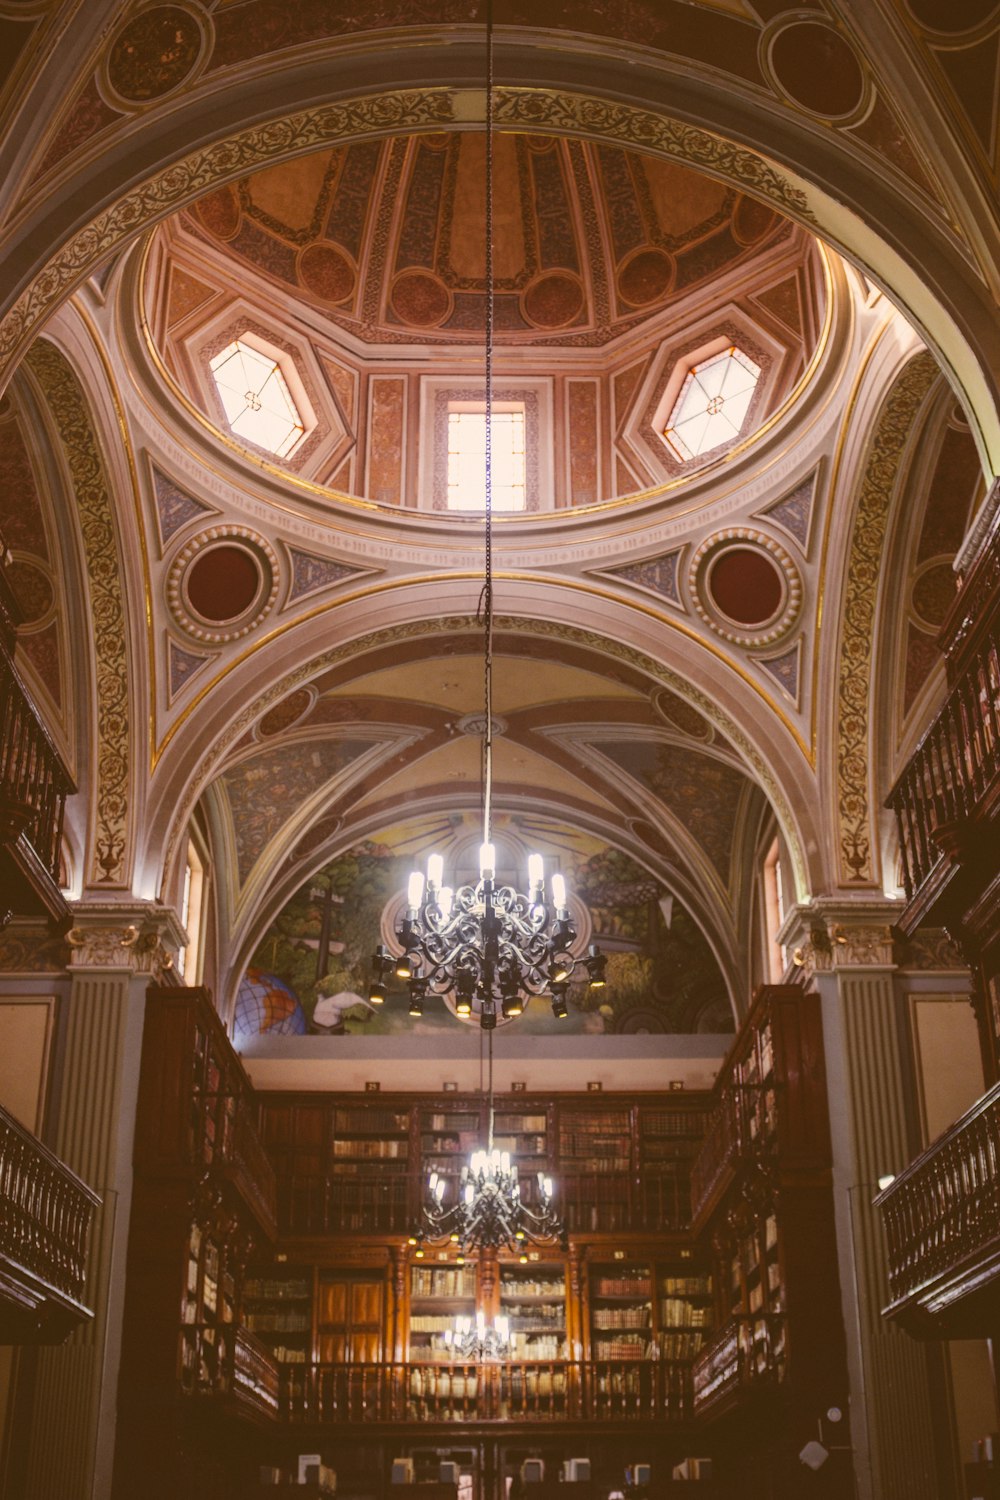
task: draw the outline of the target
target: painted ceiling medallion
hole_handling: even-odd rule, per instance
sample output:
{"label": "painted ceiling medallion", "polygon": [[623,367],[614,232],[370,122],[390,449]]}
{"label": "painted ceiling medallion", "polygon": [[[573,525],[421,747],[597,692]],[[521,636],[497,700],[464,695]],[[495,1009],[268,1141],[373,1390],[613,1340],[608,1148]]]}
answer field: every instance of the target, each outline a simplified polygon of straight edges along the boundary
{"label": "painted ceiling medallion", "polygon": [[729,528],[704,540],[693,556],[688,579],[696,612],[714,633],[735,644],[753,647],[769,645],[782,639],[792,629],[801,611],[803,588],[800,575],[790,554],[773,537],[749,528]]}
{"label": "painted ceiling medallion", "polygon": [[107,55],[105,85],[119,101],[132,105],[143,105],[163,97],[182,85],[209,54],[212,35],[211,23],[204,13],[176,4],[148,8],[127,23],[112,43]]}
{"label": "painted ceiling medallion", "polygon": [[208,528],[191,539],[174,558],[167,579],[167,602],[176,622],[194,639],[208,643],[225,643],[245,637],[263,621],[274,605],[278,590],[279,565],[276,554],[264,537],[242,526],[227,525]]}

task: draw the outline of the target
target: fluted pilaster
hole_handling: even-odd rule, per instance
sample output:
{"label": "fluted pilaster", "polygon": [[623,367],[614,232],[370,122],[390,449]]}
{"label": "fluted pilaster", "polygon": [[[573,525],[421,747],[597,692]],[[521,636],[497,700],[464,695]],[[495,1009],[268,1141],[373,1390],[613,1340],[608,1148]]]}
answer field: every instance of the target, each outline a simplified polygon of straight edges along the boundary
{"label": "fluted pilaster", "polygon": [[934,1361],[939,1354],[883,1320],[880,1312],[889,1300],[886,1251],[880,1215],[871,1207],[881,1174],[898,1171],[918,1149],[913,1108],[912,1052],[907,1004],[897,984],[891,926],[897,904],[872,899],[820,904],[799,915],[799,931],[787,933],[795,964],[822,996],[834,1160],[834,1188],[852,1404],[851,1417],[859,1500],[945,1500],[949,1493],[932,1433],[940,1424],[940,1398],[935,1399]]}
{"label": "fluted pilaster", "polygon": [[28,1458],[27,1489],[33,1500],[100,1499],[109,1494],[131,1178],[131,1152],[146,985],[168,960],[162,937],[175,944],[178,928],[172,914],[153,907],[110,903],[78,908],[69,941],[73,951],[70,992],[63,1026],[62,1063],[52,1146],[61,1159],[101,1195],[103,1201],[94,1218],[87,1264],[86,1301],[94,1310],[93,1322],[73,1333],[64,1345],[39,1349]]}

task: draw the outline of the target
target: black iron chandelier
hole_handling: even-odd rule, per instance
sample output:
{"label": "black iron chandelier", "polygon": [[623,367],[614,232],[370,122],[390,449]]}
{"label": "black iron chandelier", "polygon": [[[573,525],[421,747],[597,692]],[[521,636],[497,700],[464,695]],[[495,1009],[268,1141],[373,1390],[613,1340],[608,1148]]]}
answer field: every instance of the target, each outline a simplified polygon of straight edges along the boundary
{"label": "black iron chandelier", "polygon": [[496,881],[496,851],[492,839],[492,794],[493,750],[492,673],[493,657],[492,452],[494,296],[493,213],[493,31],[491,0],[486,1],[486,188],[485,449],[485,576],[477,617],[484,631],[484,709],[482,741],[483,839],[480,851],[478,882],[454,889],[444,884],[443,858],[435,853],[428,858],[426,879],[418,870],[409,877],[406,911],[395,928],[398,955],[381,943],[373,954],[374,979],[367,996],[373,1006],[385,1003],[387,982],[394,975],[408,984],[410,1014],[421,1017],[427,996],[454,994],[456,1014],[466,1018],[477,1014],[483,1030],[520,1015],[531,998],[547,993],[556,1019],[568,1017],[567,988],[577,969],[584,969],[590,988],[604,987],[606,958],[593,943],[585,957],[572,952],[577,937],[562,873],[553,873],[546,893],[542,855],[528,856],[527,895]]}
{"label": "black iron chandelier", "polygon": [[454,1247],[456,1264],[463,1265],[470,1250],[501,1249],[518,1254],[521,1263],[528,1263],[528,1246],[568,1246],[566,1229],[554,1205],[553,1179],[540,1170],[530,1191],[533,1203],[523,1198],[518,1169],[507,1151],[501,1151],[494,1145],[493,1034],[488,1034],[488,1128],[486,1148],[474,1152],[457,1180],[455,1202],[449,1202],[449,1179],[434,1169],[430,1170],[420,1224],[408,1238],[417,1259],[425,1257],[425,1244]]}

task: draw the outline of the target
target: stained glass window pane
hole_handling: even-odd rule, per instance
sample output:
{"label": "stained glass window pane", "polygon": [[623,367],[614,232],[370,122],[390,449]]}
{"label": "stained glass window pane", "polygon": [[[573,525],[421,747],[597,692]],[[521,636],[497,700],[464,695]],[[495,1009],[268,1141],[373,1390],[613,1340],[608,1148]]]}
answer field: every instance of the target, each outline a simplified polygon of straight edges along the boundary
{"label": "stained glass window pane", "polygon": [[231,431],[282,458],[290,453],[304,433],[304,424],[279,367],[273,359],[237,339],[213,358],[210,365]]}
{"label": "stained glass window pane", "polygon": [[760,375],[760,367],[741,350],[732,347],[703,361],[688,372],[663,433],[665,439],[677,457],[684,461],[689,461],[735,439],[742,430]]}

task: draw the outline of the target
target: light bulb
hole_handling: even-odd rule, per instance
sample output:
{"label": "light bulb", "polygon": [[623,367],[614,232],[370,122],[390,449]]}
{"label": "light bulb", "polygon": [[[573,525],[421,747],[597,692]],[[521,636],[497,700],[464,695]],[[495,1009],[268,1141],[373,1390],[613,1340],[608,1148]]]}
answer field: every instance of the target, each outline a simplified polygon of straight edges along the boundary
{"label": "light bulb", "polygon": [[485,1314],[480,1310],[476,1314],[477,1330],[478,1333],[481,1339],[485,1330]]}
{"label": "light bulb", "polygon": [[531,853],[528,858],[528,884],[531,889],[542,885],[544,880],[544,865],[542,856],[537,853]]}
{"label": "light bulb", "polygon": [[439,1178],[434,1189],[435,1196],[439,1204],[443,1201],[446,1184],[444,1178]]}
{"label": "light bulb", "polygon": [[471,1206],[474,1200],[474,1189],[472,1183],[466,1185],[465,1192],[465,1201],[466,1205]]}
{"label": "light bulb", "polygon": [[443,857],[439,854],[433,853],[428,857],[427,868],[427,881],[429,887],[440,887],[443,877]]}
{"label": "light bulb", "polygon": [[424,886],[424,878],[421,872],[413,871],[409,877],[407,891],[408,904],[410,908],[419,909],[422,901]]}
{"label": "light bulb", "polygon": [[510,1153],[505,1151],[500,1155],[500,1168],[503,1173],[509,1173],[510,1169]]}
{"label": "light bulb", "polygon": [[453,899],[453,891],[452,887],[442,886],[438,892],[438,906],[444,919],[448,919],[451,914]]}
{"label": "light bulb", "polygon": [[484,879],[493,879],[495,875],[496,858],[494,845],[490,842],[484,842],[480,848],[480,876]]}
{"label": "light bulb", "polygon": [[565,909],[566,903],[566,885],[564,876],[557,871],[551,878],[551,889],[553,904],[558,909]]}
{"label": "light bulb", "polygon": [[548,1198],[552,1198],[553,1194],[553,1181],[551,1177],[546,1177],[544,1181],[544,1187],[545,1193]]}
{"label": "light bulb", "polygon": [[438,1174],[436,1170],[432,1170],[429,1179],[429,1188],[432,1194],[435,1191],[438,1180]]}
{"label": "light bulb", "polygon": [[497,1333],[501,1339],[505,1342],[509,1339],[509,1318],[505,1315],[498,1315],[495,1320],[495,1325]]}

